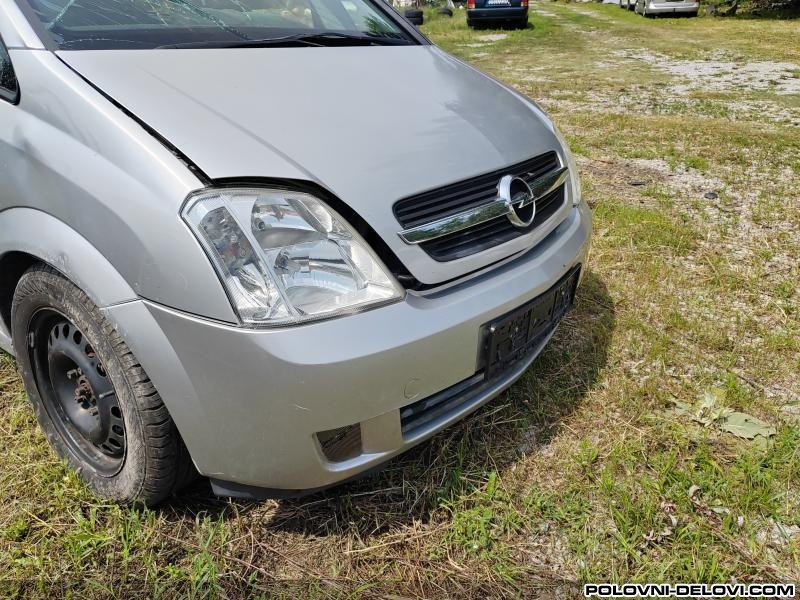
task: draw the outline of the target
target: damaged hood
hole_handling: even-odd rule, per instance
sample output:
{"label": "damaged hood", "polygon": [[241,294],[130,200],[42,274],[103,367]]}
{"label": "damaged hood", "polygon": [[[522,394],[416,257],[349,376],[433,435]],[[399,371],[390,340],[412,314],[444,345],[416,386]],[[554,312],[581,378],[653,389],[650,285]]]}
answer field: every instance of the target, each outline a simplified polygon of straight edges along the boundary
{"label": "damaged hood", "polygon": [[63,51],[57,55],[81,75],[179,149],[211,179],[280,178],[313,181],[330,191],[357,212],[387,243],[416,278],[425,283],[437,283],[480,268],[503,257],[489,252],[447,263],[436,263],[419,248],[403,243],[397,235],[401,228],[392,213],[392,205],[402,198],[518,163],[549,150],[561,150],[549,121],[534,104],[433,46],[377,47]]}

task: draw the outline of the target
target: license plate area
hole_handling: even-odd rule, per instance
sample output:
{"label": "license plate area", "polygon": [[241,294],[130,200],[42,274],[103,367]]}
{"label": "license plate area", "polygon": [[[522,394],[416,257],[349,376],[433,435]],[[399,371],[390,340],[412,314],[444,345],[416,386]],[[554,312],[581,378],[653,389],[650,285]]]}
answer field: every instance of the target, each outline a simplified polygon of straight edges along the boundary
{"label": "license plate area", "polygon": [[530,354],[556,326],[573,305],[580,271],[580,265],[573,269],[548,291],[522,306],[483,326],[482,362],[485,373],[485,379],[488,380],[507,371]]}
{"label": "license plate area", "polygon": [[486,5],[490,7],[503,6],[510,6],[510,0],[487,0],[487,1]]}

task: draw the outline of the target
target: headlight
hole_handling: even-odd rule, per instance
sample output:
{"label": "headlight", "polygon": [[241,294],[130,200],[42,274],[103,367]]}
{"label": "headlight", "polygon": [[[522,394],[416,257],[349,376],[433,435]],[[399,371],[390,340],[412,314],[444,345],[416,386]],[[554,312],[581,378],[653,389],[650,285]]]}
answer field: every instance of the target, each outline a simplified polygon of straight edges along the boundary
{"label": "headlight", "polygon": [[576,163],[570,151],[566,140],[558,128],[553,124],[553,129],[561,145],[570,175],[570,183],[573,195],[573,206],[577,206],[580,202],[582,197],[582,193],[581,182]]}
{"label": "headlight", "polygon": [[193,195],[186,204],[182,215],[208,253],[223,282],[243,324],[256,327],[292,324],[332,317],[399,300],[403,297],[403,291],[365,242],[341,217],[315,197],[304,193],[284,190],[255,188],[206,190]]}

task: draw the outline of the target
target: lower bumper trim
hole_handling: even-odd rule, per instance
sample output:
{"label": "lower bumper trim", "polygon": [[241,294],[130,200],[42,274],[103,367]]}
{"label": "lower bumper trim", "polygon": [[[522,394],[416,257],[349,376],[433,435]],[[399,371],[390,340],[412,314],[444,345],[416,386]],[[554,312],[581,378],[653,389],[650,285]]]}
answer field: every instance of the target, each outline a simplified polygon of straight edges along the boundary
{"label": "lower bumper trim", "polygon": [[690,5],[682,4],[676,5],[667,3],[667,4],[650,5],[647,9],[647,13],[650,14],[684,14],[682,13],[693,14],[699,11],[699,5]]}
{"label": "lower bumper trim", "polygon": [[346,479],[323,486],[307,489],[282,489],[253,486],[212,478],[210,480],[212,491],[216,496],[248,500],[261,501],[271,499],[279,500],[300,498],[351,482],[377,474],[384,469],[391,459],[387,460],[364,471],[356,474]]}

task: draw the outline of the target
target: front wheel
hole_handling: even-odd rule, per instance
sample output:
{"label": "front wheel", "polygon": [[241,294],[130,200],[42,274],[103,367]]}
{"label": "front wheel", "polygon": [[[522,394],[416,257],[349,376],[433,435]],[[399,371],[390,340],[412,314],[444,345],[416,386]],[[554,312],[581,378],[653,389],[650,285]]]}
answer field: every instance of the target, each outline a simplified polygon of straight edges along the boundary
{"label": "front wheel", "polygon": [[120,503],[155,504],[193,479],[196,473],[183,443],[167,410],[150,380],[117,331],[84,292],[54,269],[42,265],[33,267],[23,275],[15,291],[12,308],[12,333],[18,368],[37,418],[50,444],[98,495]]}

